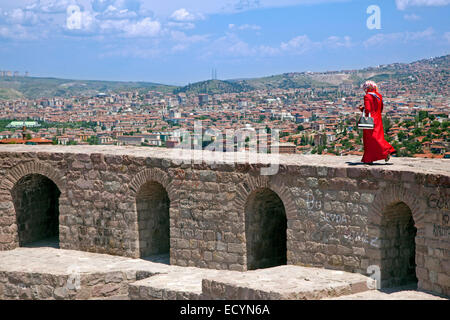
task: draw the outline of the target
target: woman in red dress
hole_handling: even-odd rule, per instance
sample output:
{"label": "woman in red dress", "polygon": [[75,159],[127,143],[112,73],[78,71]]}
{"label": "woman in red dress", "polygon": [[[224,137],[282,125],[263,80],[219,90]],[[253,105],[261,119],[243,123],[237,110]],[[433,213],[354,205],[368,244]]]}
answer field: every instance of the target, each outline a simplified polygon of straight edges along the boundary
{"label": "woman in red dress", "polygon": [[[383,100],[382,96],[378,91],[376,83],[372,81],[368,81],[362,86],[366,94],[364,98],[364,111],[367,117],[370,113],[374,121],[374,129],[364,129],[363,132],[364,154],[362,160],[362,162],[371,164],[373,161],[382,160],[389,161],[390,155],[396,152],[394,148],[385,140],[382,118],[383,104]],[[359,107],[361,111],[363,111],[363,107]]]}

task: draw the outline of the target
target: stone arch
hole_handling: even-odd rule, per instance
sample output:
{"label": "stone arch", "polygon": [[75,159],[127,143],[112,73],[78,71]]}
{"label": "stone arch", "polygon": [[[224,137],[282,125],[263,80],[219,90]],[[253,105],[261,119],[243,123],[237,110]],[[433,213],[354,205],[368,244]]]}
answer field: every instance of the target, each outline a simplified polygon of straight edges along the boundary
{"label": "stone arch", "polygon": [[[58,217],[62,198],[65,199],[65,178],[62,173],[50,165],[36,161],[31,161],[24,163],[18,164],[7,171],[0,184],[0,193],[1,197],[0,206],[0,217],[2,217],[3,224],[7,224],[8,225],[3,225],[8,232],[3,232],[2,240],[0,244],[0,250],[7,250],[15,248],[20,245],[19,236],[18,218],[13,198],[13,194],[16,184],[26,177],[35,175],[43,177],[55,185],[59,192],[55,210],[58,210]],[[57,223],[59,227],[59,217]]]}
{"label": "stone arch", "polygon": [[[245,239],[246,249],[244,261],[247,270],[268,267],[287,263],[287,220],[297,217],[297,210],[292,195],[286,185],[276,176],[248,176],[237,187],[235,203],[235,209],[241,217],[244,222],[244,228],[242,231],[242,238]],[[270,232],[274,232],[273,238],[273,242],[267,244],[267,249],[255,246],[252,242],[259,237],[256,233],[262,233],[265,231]],[[270,225],[270,223],[265,223],[263,219],[271,219],[270,213],[274,214],[273,221],[275,225],[273,230],[265,230],[263,225]],[[265,215],[265,218],[252,219],[254,214]],[[270,257],[278,250],[283,250],[280,255],[272,258]],[[263,212],[267,211],[267,215]],[[267,253],[260,253],[263,251]]]}
{"label": "stone arch", "polygon": [[152,255],[169,253],[170,247],[170,212],[175,200],[175,194],[168,174],[157,168],[141,170],[133,179],[130,184],[131,194],[134,198],[133,204],[136,217],[137,242],[138,254],[141,257],[147,257]]}
{"label": "stone arch", "polygon": [[254,191],[258,189],[262,189],[267,188],[275,192],[282,201],[284,205],[287,219],[294,219],[298,216],[298,212],[297,207],[295,203],[294,198],[288,187],[283,183],[282,178],[275,176],[267,177],[269,176],[259,176],[255,177],[251,176],[247,176],[242,183],[237,186],[236,195],[234,206],[236,211],[240,214],[243,214],[244,212],[245,205],[250,194]]}
{"label": "stone arch", "polygon": [[14,186],[18,180],[27,175],[32,174],[39,174],[46,177],[54,182],[59,189],[63,192],[65,191],[65,178],[63,174],[59,171],[53,167],[47,164],[41,162],[35,161],[31,161],[25,163],[19,164],[9,170],[4,177],[0,185],[0,190],[5,190],[10,191]]}
{"label": "stone arch", "polygon": [[377,193],[371,206],[369,210],[369,221],[371,224],[378,225],[380,224],[383,214],[385,208],[393,203],[402,202],[406,204],[411,210],[415,225],[418,231],[418,236],[420,230],[420,235],[423,235],[424,231],[424,210],[419,199],[406,189],[400,186],[395,185],[391,185],[381,190]]}
{"label": "stone arch", "polygon": [[137,173],[133,178],[129,185],[131,192],[131,196],[135,197],[141,188],[144,184],[150,181],[154,181],[162,185],[166,190],[172,205],[177,199],[175,189],[171,183],[171,180],[168,174],[162,170],[158,168],[146,168]]}
{"label": "stone arch", "polygon": [[425,231],[423,224],[424,212],[421,208],[419,200],[405,189],[399,186],[392,185],[378,192],[370,209],[369,214],[368,234],[373,238],[369,241],[367,250],[369,254],[369,264],[379,266],[381,274],[381,287],[390,287],[413,283],[417,283],[416,262],[418,261],[416,251],[416,239],[424,236]]}

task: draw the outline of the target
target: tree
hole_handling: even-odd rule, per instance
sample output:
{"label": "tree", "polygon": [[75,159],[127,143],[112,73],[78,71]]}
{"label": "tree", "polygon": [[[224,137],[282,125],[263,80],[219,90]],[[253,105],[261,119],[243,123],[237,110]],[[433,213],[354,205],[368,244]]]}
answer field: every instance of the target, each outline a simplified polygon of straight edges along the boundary
{"label": "tree", "polygon": [[438,121],[433,121],[431,125],[433,128],[437,128],[442,124]]}
{"label": "tree", "polygon": [[420,122],[421,122],[425,119],[428,118],[428,112],[426,111],[419,111],[418,115],[419,121]]}
{"label": "tree", "polygon": [[92,136],[88,138],[87,141],[90,145],[97,145],[99,144],[99,140],[97,136]]}
{"label": "tree", "polygon": [[305,130],[303,126],[301,125],[300,124],[297,128],[297,132],[300,132]]}
{"label": "tree", "polygon": [[387,116],[384,116],[382,119],[383,126],[384,130],[384,133],[387,134],[392,127],[392,124],[390,120]]}
{"label": "tree", "polygon": [[307,140],[305,136],[306,135],[302,135],[301,140],[301,144],[302,146],[307,145]]}

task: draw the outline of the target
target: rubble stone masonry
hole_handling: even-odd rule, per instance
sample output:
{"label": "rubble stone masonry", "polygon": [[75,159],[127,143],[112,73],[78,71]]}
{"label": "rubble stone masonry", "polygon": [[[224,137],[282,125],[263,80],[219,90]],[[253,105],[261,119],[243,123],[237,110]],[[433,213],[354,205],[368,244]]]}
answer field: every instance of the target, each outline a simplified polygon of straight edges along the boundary
{"label": "rubble stone masonry", "polygon": [[322,156],[280,155],[278,172],[273,175],[261,175],[260,170],[277,157],[270,155],[255,163],[245,162],[245,153],[229,154],[223,163],[207,163],[214,158],[210,152],[194,151],[205,160],[197,163],[182,160],[186,155],[177,150],[166,149],[94,146],[75,146],[71,147],[0,145],[0,250],[9,250],[53,235],[59,238],[60,248],[138,258],[148,255],[169,252],[172,265],[241,271],[285,264],[326,268],[365,274],[381,271],[382,286],[393,286],[418,281],[418,288],[450,296],[450,161],[443,159],[430,160],[394,158],[391,165],[358,165],[359,158]]}

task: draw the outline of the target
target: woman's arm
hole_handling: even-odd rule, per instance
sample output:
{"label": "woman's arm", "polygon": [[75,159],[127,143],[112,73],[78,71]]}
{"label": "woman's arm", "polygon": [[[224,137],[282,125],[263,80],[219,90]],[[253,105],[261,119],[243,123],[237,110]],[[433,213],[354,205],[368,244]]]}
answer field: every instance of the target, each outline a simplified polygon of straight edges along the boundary
{"label": "woman's arm", "polygon": [[373,102],[372,97],[368,94],[367,93],[364,97],[365,115],[366,116],[368,116],[368,114],[373,112]]}

